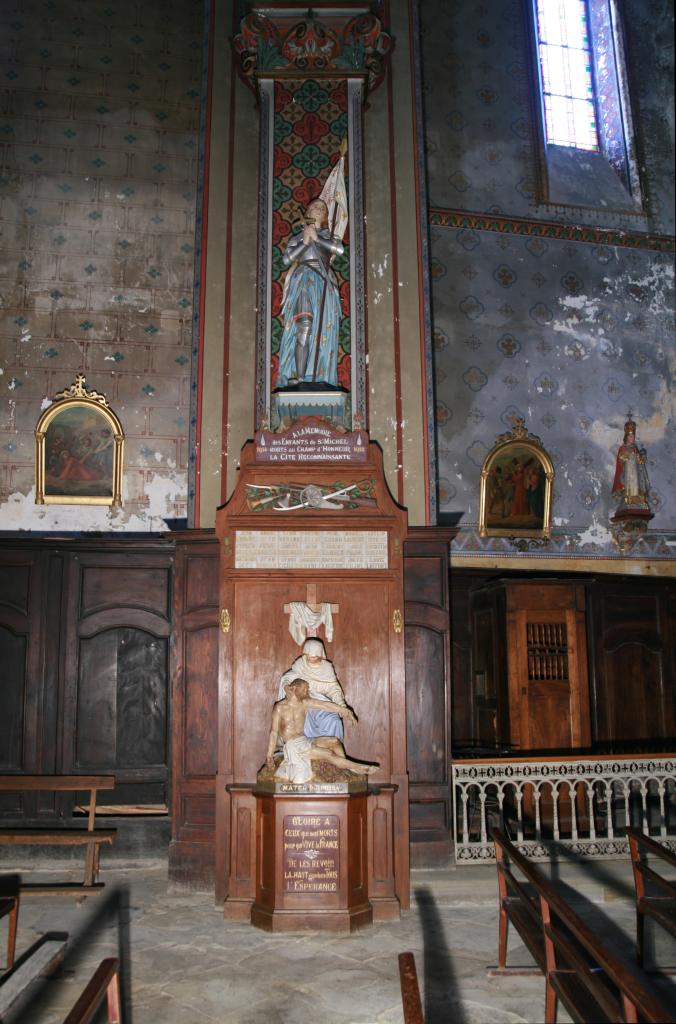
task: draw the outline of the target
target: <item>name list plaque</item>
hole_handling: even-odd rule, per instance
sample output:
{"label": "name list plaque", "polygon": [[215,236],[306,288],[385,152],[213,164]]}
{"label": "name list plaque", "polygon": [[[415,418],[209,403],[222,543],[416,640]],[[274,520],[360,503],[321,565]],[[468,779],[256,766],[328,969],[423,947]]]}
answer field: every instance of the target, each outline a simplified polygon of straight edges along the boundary
{"label": "name list plaque", "polygon": [[388,569],[388,531],[357,530],[353,531],[251,530],[235,530],[235,568],[243,569]]}
{"label": "name list plaque", "polygon": [[337,893],[339,886],[339,816],[334,814],[324,815],[285,815],[283,822],[283,888],[285,892],[302,893]]}

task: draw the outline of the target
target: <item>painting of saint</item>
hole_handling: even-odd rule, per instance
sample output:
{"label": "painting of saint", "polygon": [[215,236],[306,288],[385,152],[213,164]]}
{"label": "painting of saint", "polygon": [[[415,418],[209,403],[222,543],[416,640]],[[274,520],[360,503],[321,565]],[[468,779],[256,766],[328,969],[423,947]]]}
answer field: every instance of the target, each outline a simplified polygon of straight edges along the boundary
{"label": "painting of saint", "polygon": [[107,504],[119,504],[120,498],[122,429],[119,422],[108,406],[87,397],[97,392],[86,392],[83,379],[69,390],[75,391],[74,399],[66,398],[60,402],[56,402],[43,414],[36,430],[38,445],[38,486],[36,496],[37,502]]}
{"label": "painting of saint", "polygon": [[551,461],[537,439],[529,436],[527,431],[521,426],[517,435],[502,435],[485,460],[482,471],[480,513],[480,531],[482,535],[502,535],[547,536],[550,529],[551,488],[554,474]]}
{"label": "painting of saint", "polygon": [[100,414],[81,407],[69,407],[51,420],[45,435],[45,495],[113,496],[113,466],[114,442],[113,431],[109,425],[105,425]]}

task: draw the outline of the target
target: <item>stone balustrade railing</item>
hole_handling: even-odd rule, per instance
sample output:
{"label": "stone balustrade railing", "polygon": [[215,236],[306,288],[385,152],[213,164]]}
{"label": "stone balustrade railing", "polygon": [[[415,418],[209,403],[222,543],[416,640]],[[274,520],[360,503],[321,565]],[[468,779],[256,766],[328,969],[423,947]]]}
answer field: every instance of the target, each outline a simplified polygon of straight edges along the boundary
{"label": "stone balustrade railing", "polygon": [[676,754],[642,755],[629,754],[576,757],[490,758],[455,761],[451,767],[454,798],[455,858],[458,865],[494,860],[494,851],[490,833],[493,827],[500,827],[524,854],[535,860],[547,860],[558,847],[562,853],[577,857],[623,857],[629,854],[625,831],[627,826],[640,828],[676,852]]}

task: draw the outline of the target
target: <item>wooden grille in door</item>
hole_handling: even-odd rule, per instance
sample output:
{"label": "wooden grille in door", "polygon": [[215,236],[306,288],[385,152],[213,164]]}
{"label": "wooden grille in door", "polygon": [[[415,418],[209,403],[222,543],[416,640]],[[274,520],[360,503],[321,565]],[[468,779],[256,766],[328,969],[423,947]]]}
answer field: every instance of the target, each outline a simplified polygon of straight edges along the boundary
{"label": "wooden grille in door", "polygon": [[566,622],[526,622],[526,640],[528,664],[528,681],[553,680],[568,680],[568,651]]}

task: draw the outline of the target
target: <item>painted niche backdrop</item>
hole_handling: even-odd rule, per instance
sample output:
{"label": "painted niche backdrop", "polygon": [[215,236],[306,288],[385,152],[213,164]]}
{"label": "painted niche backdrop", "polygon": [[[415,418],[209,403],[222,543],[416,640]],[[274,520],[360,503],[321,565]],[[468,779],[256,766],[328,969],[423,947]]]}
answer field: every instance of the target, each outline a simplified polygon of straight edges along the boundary
{"label": "painted niche backdrop", "polygon": [[55,400],[41,416],[36,428],[36,504],[61,504],[120,505],[124,435],[118,418],[108,405],[105,395],[85,387],[86,379],[79,373],[74,384],[56,395]]}
{"label": "painted niche backdrop", "polygon": [[[281,312],[284,279],[287,272],[282,262],[282,254],[291,235],[303,226],[305,210],[311,201],[319,196],[330,173],[340,156],[341,141],[348,135],[347,85],[345,80],[287,80],[275,82],[273,214],[271,370],[271,391],[277,386],[280,343],[284,328]],[[344,241],[344,254],[334,259],[332,266],[338,282],[342,313],[338,348],[338,383],[349,391],[351,377],[349,275],[349,224]]]}
{"label": "painted niche backdrop", "polygon": [[500,435],[484,463],[481,476],[480,515],[480,534],[498,536],[549,537],[551,530],[552,491],[554,471],[551,459],[542,447],[539,438],[529,434],[522,419],[516,419],[511,432]]}

